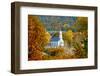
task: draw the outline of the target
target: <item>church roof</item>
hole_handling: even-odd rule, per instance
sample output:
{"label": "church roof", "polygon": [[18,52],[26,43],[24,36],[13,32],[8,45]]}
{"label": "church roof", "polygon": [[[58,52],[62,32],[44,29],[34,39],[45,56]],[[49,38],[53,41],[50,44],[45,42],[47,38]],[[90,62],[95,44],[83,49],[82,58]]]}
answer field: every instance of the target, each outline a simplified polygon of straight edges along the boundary
{"label": "church roof", "polygon": [[59,41],[61,39],[58,37],[55,37],[51,38],[51,41]]}

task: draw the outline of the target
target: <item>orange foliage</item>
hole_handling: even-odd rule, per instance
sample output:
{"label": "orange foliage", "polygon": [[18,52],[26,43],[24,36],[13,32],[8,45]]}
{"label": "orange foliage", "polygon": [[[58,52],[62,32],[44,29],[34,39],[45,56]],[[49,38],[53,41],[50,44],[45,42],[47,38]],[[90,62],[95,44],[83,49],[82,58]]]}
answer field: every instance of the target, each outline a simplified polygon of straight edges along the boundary
{"label": "orange foliage", "polygon": [[42,52],[44,48],[44,46],[50,41],[47,39],[51,39],[50,38],[46,36],[48,36],[45,28],[39,19],[38,16],[33,16],[29,15],[28,18],[28,41],[29,55],[29,60],[40,60],[42,57]]}

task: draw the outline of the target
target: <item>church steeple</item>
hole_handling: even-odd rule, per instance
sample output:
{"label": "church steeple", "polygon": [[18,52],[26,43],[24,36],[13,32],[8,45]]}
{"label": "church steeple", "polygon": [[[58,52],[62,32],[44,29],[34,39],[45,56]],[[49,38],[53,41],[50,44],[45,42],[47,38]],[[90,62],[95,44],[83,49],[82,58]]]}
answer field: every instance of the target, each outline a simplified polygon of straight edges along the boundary
{"label": "church steeple", "polygon": [[59,36],[59,37],[62,41],[62,31],[60,31]]}
{"label": "church steeple", "polygon": [[59,34],[59,46],[64,46],[64,42],[62,36],[62,31],[60,29]]}

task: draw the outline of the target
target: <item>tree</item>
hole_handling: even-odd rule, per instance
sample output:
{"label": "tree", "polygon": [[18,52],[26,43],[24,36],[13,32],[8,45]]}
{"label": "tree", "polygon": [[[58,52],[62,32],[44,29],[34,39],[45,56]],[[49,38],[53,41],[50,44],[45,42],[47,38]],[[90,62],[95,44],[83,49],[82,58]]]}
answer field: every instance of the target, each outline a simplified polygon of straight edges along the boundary
{"label": "tree", "polygon": [[72,27],[71,28],[81,32],[82,31],[86,31],[88,27],[88,18],[86,17],[78,17],[76,21]]}
{"label": "tree", "polygon": [[36,16],[29,15],[28,18],[28,42],[29,56],[29,60],[38,60],[42,59],[42,54],[44,47],[45,46],[49,43],[50,39],[50,35],[46,30],[46,29],[42,23],[39,19],[39,18],[40,17]]}
{"label": "tree", "polygon": [[49,32],[45,32],[45,45],[46,45],[50,42],[51,36]]}
{"label": "tree", "polygon": [[64,37],[65,45],[68,44],[70,47],[73,39],[73,34],[72,30],[68,30],[68,31],[64,33]]}

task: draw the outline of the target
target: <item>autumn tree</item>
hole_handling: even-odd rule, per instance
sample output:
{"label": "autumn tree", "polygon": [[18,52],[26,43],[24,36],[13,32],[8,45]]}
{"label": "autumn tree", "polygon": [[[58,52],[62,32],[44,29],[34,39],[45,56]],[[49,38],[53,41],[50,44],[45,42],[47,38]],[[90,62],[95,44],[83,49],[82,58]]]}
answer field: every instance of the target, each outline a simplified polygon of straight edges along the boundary
{"label": "autumn tree", "polygon": [[79,31],[86,31],[88,27],[88,18],[86,17],[78,17],[76,21],[72,27],[71,28],[76,30]]}
{"label": "autumn tree", "polygon": [[67,44],[70,48],[73,38],[73,34],[72,30],[69,30],[67,31],[63,34],[64,38],[63,36],[65,43],[65,47],[66,45]]}
{"label": "autumn tree", "polygon": [[50,35],[46,30],[46,29],[42,23],[39,19],[39,18],[40,17],[36,16],[29,15],[28,18],[28,43],[29,55],[28,59],[29,57],[29,60],[38,60],[42,59],[42,58],[43,53],[42,55],[44,47],[45,46],[49,43],[51,35],[50,37]]}

